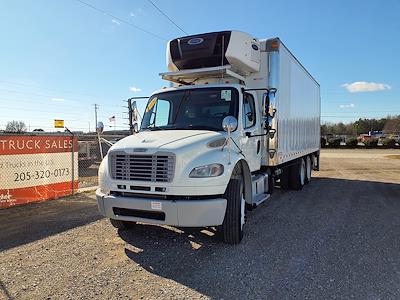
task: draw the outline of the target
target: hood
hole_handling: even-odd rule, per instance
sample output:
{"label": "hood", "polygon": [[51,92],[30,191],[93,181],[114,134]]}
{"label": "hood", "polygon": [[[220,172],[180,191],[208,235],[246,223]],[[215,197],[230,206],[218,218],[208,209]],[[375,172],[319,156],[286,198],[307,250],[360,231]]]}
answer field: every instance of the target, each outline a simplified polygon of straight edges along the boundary
{"label": "hood", "polygon": [[144,131],[124,138],[116,143],[110,150],[122,150],[124,151],[138,149],[138,153],[142,149],[171,149],[181,147],[189,143],[193,143],[211,139],[209,138],[222,137],[221,133],[212,131],[190,130],[161,130],[157,131]]}

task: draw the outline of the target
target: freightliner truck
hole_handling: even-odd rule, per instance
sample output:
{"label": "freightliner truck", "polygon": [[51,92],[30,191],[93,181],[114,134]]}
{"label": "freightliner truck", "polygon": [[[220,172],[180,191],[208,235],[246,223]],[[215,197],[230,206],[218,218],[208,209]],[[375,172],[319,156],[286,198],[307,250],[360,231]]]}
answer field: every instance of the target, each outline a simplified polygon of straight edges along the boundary
{"label": "freightliner truck", "polygon": [[[281,188],[299,190],[311,181],[311,170],[319,170],[320,134],[320,89],[318,83],[278,38],[260,40],[240,31],[224,31],[182,37],[169,41],[167,47],[167,60],[168,72],[159,75],[170,83],[170,87],[155,91],[149,98],[142,119],[140,128],[135,124],[134,133],[113,145],[99,167],[99,188],[96,193],[100,212],[109,218],[114,226],[120,229],[126,229],[138,222],[186,227],[211,227],[220,235],[224,242],[232,244],[240,243],[244,233],[246,211],[254,209],[269,198],[273,191],[275,184]],[[138,119],[134,110],[133,119]]]}

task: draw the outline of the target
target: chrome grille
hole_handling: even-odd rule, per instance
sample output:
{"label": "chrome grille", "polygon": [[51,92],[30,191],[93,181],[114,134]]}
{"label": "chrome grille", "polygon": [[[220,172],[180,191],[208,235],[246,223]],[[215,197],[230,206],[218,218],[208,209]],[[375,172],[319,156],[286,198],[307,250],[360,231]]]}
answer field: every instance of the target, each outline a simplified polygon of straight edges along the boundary
{"label": "chrome grille", "polygon": [[110,161],[110,169],[112,178],[119,180],[143,181],[156,182],[171,182],[174,176],[175,160],[174,155],[167,153],[158,153],[150,155],[138,154],[127,154],[123,152],[113,152],[109,153]]}

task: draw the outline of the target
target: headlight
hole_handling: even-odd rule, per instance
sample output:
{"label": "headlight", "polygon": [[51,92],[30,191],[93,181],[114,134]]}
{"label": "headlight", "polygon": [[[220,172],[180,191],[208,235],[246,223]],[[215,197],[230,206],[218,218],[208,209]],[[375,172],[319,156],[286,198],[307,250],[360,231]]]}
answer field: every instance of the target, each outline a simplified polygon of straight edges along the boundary
{"label": "headlight", "polygon": [[224,166],[220,164],[209,164],[211,165],[200,166],[193,169],[190,173],[189,177],[194,178],[213,177],[220,176],[224,171]]}

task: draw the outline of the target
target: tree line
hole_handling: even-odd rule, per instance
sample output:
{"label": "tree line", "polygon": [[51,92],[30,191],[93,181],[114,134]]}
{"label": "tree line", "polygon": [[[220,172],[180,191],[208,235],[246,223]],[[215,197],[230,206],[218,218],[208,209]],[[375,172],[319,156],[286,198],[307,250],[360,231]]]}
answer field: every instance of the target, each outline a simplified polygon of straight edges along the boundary
{"label": "tree line", "polygon": [[400,134],[400,115],[395,116],[389,116],[385,118],[377,119],[373,118],[371,119],[361,118],[355,122],[347,123],[340,122],[336,123],[331,123],[329,122],[321,124],[321,135],[323,136],[328,134],[341,135],[346,135],[357,136],[361,134],[368,134],[369,131],[382,131],[386,134]]}
{"label": "tree line", "polygon": [[[347,123],[340,122],[336,123],[325,123],[321,124],[321,134],[322,136],[330,134],[339,135],[344,135],[357,136],[361,134],[366,134],[370,131],[382,131],[386,134],[400,134],[400,115],[395,116],[389,116],[385,118],[377,119],[363,119],[361,118],[355,122]],[[15,120],[7,123],[5,131],[7,132],[22,133],[27,131],[27,127],[23,121],[15,121]]]}

